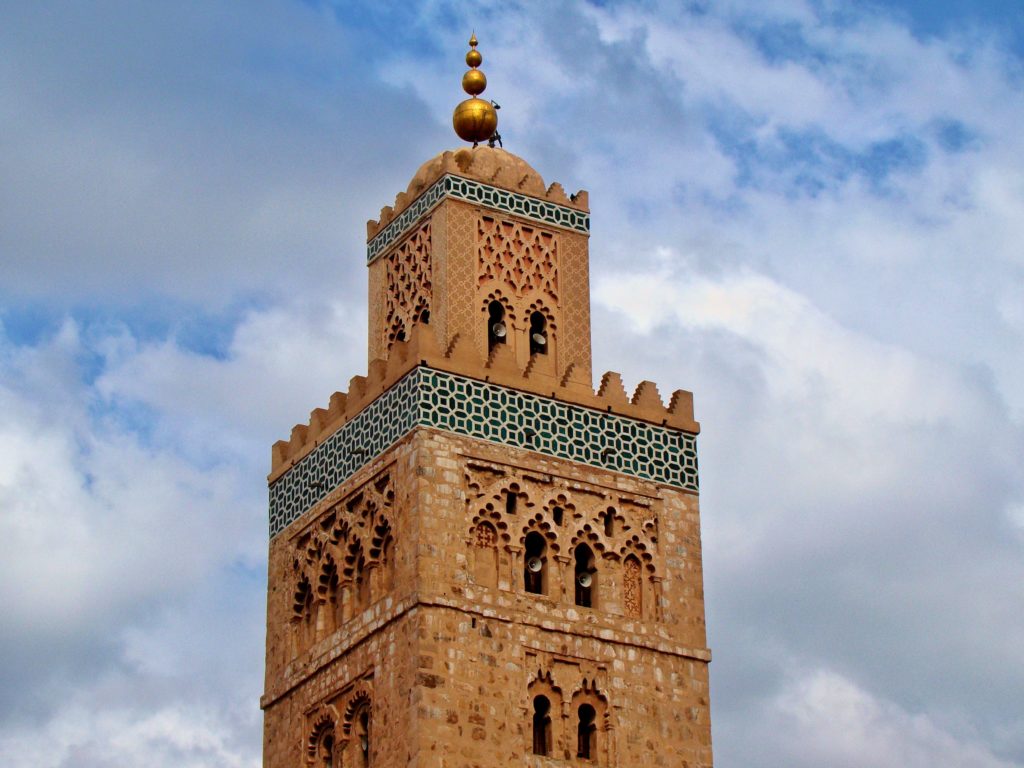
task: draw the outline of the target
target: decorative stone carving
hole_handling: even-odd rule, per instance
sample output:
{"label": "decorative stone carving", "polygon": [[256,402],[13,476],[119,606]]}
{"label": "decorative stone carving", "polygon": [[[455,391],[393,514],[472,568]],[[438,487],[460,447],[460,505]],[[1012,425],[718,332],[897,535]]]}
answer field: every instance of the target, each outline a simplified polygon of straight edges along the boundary
{"label": "decorative stone carving", "polygon": [[514,296],[521,298],[540,294],[549,298],[553,307],[558,305],[558,237],[552,232],[514,221],[484,215],[479,218],[478,271],[478,282],[481,287],[495,284],[507,288]]}
{"label": "decorative stone carving", "polygon": [[428,220],[387,257],[384,328],[386,349],[390,350],[396,341],[405,341],[409,336],[414,325],[424,321],[429,317],[432,297],[431,256],[431,222]]}

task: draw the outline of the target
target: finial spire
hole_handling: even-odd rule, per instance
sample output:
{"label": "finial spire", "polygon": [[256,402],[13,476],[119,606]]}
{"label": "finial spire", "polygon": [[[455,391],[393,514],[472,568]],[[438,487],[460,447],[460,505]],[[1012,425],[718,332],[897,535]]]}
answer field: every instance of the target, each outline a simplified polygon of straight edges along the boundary
{"label": "finial spire", "polygon": [[497,113],[494,105],[480,98],[479,94],[485,90],[487,82],[485,74],[478,68],[484,59],[477,49],[478,42],[474,31],[469,41],[470,50],[466,54],[465,60],[469,68],[462,77],[462,88],[471,97],[458,104],[453,113],[453,126],[458,136],[464,140],[474,144],[491,139],[496,134],[497,122]]}

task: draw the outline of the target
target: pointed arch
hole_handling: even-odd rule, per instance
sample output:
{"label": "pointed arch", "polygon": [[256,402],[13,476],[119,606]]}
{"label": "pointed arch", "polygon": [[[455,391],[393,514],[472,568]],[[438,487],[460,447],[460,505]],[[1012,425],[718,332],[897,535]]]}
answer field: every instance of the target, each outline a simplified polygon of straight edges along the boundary
{"label": "pointed arch", "polygon": [[607,764],[608,753],[608,733],[610,729],[608,718],[609,709],[607,698],[598,688],[595,681],[584,678],[581,686],[572,696],[570,708],[574,745],[574,753],[577,759],[601,765]]}
{"label": "pointed arch", "polygon": [[555,756],[559,748],[563,698],[561,689],[554,684],[550,672],[541,669],[529,684],[527,694],[527,710],[528,722],[523,730],[530,734],[528,752],[533,754],[545,756]]}
{"label": "pointed arch", "polygon": [[585,543],[579,543],[573,552],[575,592],[575,604],[581,607],[594,608],[598,607],[598,586],[599,576],[594,553],[590,546]]}
{"label": "pointed arch", "polygon": [[373,588],[371,592],[374,599],[386,594],[392,589],[394,577],[394,545],[395,541],[390,521],[386,515],[382,513],[377,516],[372,534],[368,556],[368,560],[373,569]]}
{"label": "pointed arch", "polygon": [[343,718],[343,732],[346,742],[345,750],[346,760],[346,768],[369,768],[375,748],[373,737],[373,718],[372,697],[366,689],[360,688],[348,699]]}
{"label": "pointed arch", "polygon": [[340,593],[340,576],[339,571],[332,555],[328,552],[322,560],[317,585],[317,603],[316,634],[318,638],[327,636],[333,633],[339,626],[339,618],[338,613]]}
{"label": "pointed arch", "polygon": [[323,712],[315,719],[306,744],[306,763],[313,768],[336,768],[337,742],[335,721],[332,715],[327,712]]}
{"label": "pointed arch", "polygon": [[[549,308],[544,300],[538,298],[530,303],[524,314],[524,322],[527,326],[527,330],[531,333],[536,329],[545,331],[548,336],[545,342],[543,350],[537,350],[543,354],[547,354],[551,345],[555,340],[557,329],[557,317],[555,312]],[[531,346],[531,353],[534,351]]]}
{"label": "pointed arch", "polygon": [[556,531],[542,508],[532,516],[521,529],[519,543],[523,550],[521,588],[528,593],[543,595],[550,595],[554,586],[551,574],[553,567],[553,559],[559,550]]}
{"label": "pointed arch", "polygon": [[315,621],[314,616],[315,600],[313,588],[307,575],[301,572],[293,594],[291,623],[292,627],[292,657],[297,656],[306,650],[312,642],[315,631]]}
{"label": "pointed arch", "polygon": [[353,536],[348,545],[345,558],[344,573],[345,579],[348,583],[348,607],[346,611],[346,618],[352,618],[369,605],[369,576],[366,558],[361,540]]}

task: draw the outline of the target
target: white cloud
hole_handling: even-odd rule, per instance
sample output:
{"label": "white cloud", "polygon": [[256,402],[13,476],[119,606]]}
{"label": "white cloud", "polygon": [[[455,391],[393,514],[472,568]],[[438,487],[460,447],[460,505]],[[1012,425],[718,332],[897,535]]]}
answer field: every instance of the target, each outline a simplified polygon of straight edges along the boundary
{"label": "white cloud", "polygon": [[257,450],[264,470],[269,471],[269,444],[279,439],[288,439],[293,424],[306,422],[312,409],[326,406],[333,391],[346,391],[350,377],[366,373],[366,327],[361,304],[308,300],[247,313],[236,327],[222,359],[185,349],[172,339],[144,343],[126,342],[112,352],[106,369],[96,382],[97,393],[114,402],[144,405],[155,413],[160,438],[195,457],[211,458],[228,452],[234,457],[250,457]]}
{"label": "white cloud", "polygon": [[73,325],[68,323],[52,343],[26,352],[5,346],[7,361],[0,370],[8,384],[0,387],[0,530],[8,552],[0,562],[0,599],[6,607],[7,631],[23,637],[35,632],[60,635],[94,625],[98,617],[120,618],[157,594],[167,599],[196,584],[223,556],[256,555],[250,547],[258,537],[250,529],[253,496],[240,489],[238,471],[227,465],[206,474],[168,452],[157,452],[144,445],[139,437],[89,413],[96,403],[96,393],[77,380],[76,359],[86,352]]}
{"label": "white cloud", "polygon": [[232,735],[238,724],[220,713],[187,707],[181,704],[161,706],[153,710],[140,710],[133,706],[99,709],[83,692],[75,695],[43,729],[23,732],[6,738],[0,733],[0,759],[11,768],[42,765],[65,767],[110,768],[129,765],[178,766],[185,768],[254,768],[261,762],[251,749],[240,750]]}
{"label": "white cloud", "polygon": [[896,347],[887,346],[844,329],[801,296],[765,276],[747,272],[710,277],[689,269],[665,248],[658,255],[659,267],[651,272],[607,273],[595,280],[594,299],[618,311],[642,333],[649,334],[654,327],[672,319],[688,330],[725,331],[753,344],[764,353],[770,396],[784,402],[813,404],[816,395],[824,395],[824,405],[832,410],[817,414],[854,432],[872,428],[875,421],[929,424],[947,420],[965,422],[977,417],[975,404],[964,398],[958,382],[937,366]]}
{"label": "white cloud", "polygon": [[[833,768],[885,768],[895,766],[928,768],[939,765],[955,768],[1007,768],[1019,764],[1001,759],[983,744],[973,739],[956,737],[926,714],[911,712],[890,701],[874,696],[837,672],[821,669],[803,673],[787,683],[777,696],[766,703],[759,717],[753,718],[754,730],[761,749],[771,749],[780,764],[795,766],[829,766]],[[721,729],[717,735],[729,737],[733,726],[731,722],[725,735]],[[757,760],[757,753],[751,753],[747,759]]]}

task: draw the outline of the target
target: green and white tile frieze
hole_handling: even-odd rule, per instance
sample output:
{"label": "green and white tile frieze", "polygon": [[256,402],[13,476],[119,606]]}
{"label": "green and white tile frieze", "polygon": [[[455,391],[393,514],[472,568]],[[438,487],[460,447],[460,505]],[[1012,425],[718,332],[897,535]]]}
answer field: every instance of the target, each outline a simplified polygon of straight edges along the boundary
{"label": "green and white tile frieze", "polygon": [[573,461],[696,492],[699,486],[695,435],[673,429],[419,366],[285,473],[270,487],[270,534],[271,538],[415,427],[425,426]]}
{"label": "green and white tile frieze", "polygon": [[367,262],[371,263],[391,245],[398,240],[424,215],[446,197],[450,197],[496,209],[541,223],[570,229],[583,233],[589,233],[589,214],[576,209],[501,189],[482,183],[449,174],[445,174],[426,190],[395,219],[376,235],[367,245]]}

